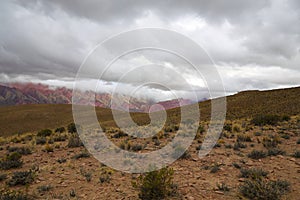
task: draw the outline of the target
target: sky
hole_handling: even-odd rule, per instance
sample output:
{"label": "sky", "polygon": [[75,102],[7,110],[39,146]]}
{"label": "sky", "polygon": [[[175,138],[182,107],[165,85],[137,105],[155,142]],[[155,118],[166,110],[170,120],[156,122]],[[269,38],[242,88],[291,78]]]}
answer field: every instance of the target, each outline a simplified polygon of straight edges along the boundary
{"label": "sky", "polygon": [[[52,85],[73,87],[74,81],[80,67],[98,45],[118,34],[142,28],[159,28],[175,32],[190,39],[204,49],[213,63],[195,63],[202,69],[206,67],[215,67],[223,83],[224,89],[228,95],[239,91],[257,89],[262,90],[300,86],[300,0],[270,0],[250,1],[232,0],[228,1],[216,0],[205,1],[201,0],[179,1],[180,0],[148,1],[75,0],[71,1],[65,0],[2,0],[0,8],[0,82],[38,82]],[[111,92],[118,86],[122,92],[160,100],[174,98],[173,92],[184,98],[192,98],[195,92],[198,98],[207,98],[208,91],[205,79],[192,71],[190,66],[179,57],[168,52],[143,49],[123,56],[116,60],[106,72],[97,80],[85,80],[86,89],[93,88],[95,83],[99,84],[98,91]],[[123,48],[122,41],[115,40],[110,50],[106,54],[96,55],[95,70],[104,71],[105,55]],[[154,35],[136,35],[127,39],[133,42],[152,42],[156,44],[162,43],[161,38]],[[191,57],[201,57],[206,55],[194,51],[181,40],[169,37],[170,43],[185,49]],[[160,84],[153,84],[143,85],[146,81]]]}

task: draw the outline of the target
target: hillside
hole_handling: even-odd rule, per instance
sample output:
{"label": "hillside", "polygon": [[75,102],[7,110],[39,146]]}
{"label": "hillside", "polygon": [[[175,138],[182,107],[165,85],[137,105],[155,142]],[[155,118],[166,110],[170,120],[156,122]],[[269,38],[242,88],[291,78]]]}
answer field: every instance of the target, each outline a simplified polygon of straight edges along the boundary
{"label": "hillside", "polygon": [[[226,119],[230,119],[249,118],[258,114],[278,114],[295,115],[300,114],[300,100],[299,96],[300,92],[300,87],[294,88],[282,89],[266,91],[246,91],[227,97],[227,115]],[[0,123],[1,125],[0,130],[1,136],[11,135],[11,134],[35,131],[45,128],[55,128],[61,125],[65,125],[73,121],[72,112],[72,105],[42,105],[25,105],[0,107]],[[102,108],[96,108],[98,118],[102,125],[107,126],[113,126],[114,124],[110,109]],[[204,102],[198,103],[201,111],[201,120],[205,120],[209,119],[210,109],[210,100]],[[146,123],[149,121],[148,114],[142,113],[133,113],[134,119],[141,123]],[[180,110],[176,108],[174,109],[168,110],[168,114],[174,118],[178,118],[180,115]],[[192,114],[195,111],[191,110]]]}

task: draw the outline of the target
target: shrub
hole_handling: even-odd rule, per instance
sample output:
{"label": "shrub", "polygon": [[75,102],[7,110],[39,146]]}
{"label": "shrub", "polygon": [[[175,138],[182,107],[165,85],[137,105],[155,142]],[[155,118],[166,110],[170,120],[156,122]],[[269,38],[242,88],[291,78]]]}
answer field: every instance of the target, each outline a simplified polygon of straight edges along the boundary
{"label": "shrub", "polygon": [[169,168],[162,168],[161,170],[148,172],[144,175],[139,176],[136,182],[132,182],[133,187],[136,188],[139,192],[139,198],[143,200],[159,200],[164,199],[171,196],[176,192],[173,182],[173,175],[174,173],[173,169]]}
{"label": "shrub", "polygon": [[66,131],[67,130],[63,127],[60,127],[55,129],[55,133],[62,133]]}
{"label": "shrub", "polygon": [[298,139],[297,142],[297,144],[300,144],[300,139]]}
{"label": "shrub", "polygon": [[197,130],[198,131],[196,132],[201,134],[205,132],[205,128],[202,126],[200,124]]}
{"label": "shrub", "polygon": [[54,150],[52,146],[48,144],[46,144],[43,150],[45,152],[49,152],[47,153],[52,152],[54,151]]}
{"label": "shrub", "polygon": [[241,149],[239,148],[246,148],[247,146],[247,145],[240,142],[236,142],[233,147],[233,149],[237,151]]}
{"label": "shrub", "polygon": [[265,171],[261,169],[254,168],[246,169],[242,168],[240,171],[241,174],[240,177],[245,178],[252,178],[254,179],[264,177],[268,175],[268,172]]}
{"label": "shrub", "polygon": [[5,159],[1,160],[0,163],[0,168],[4,170],[6,170],[14,168],[18,168],[22,166],[23,164],[22,160],[21,159],[22,155],[17,152],[13,152],[9,154],[8,154]]}
{"label": "shrub", "polygon": [[51,185],[41,185],[43,186],[38,186],[37,190],[38,190],[39,193],[41,193],[49,191],[53,188],[52,187]]}
{"label": "shrub", "polygon": [[45,129],[40,131],[39,131],[37,135],[39,137],[46,137],[51,135],[52,133],[53,132],[49,129]]}
{"label": "shrub", "polygon": [[286,152],[277,148],[271,148],[273,149],[269,149],[268,152],[268,156],[274,156],[281,155],[285,155]]}
{"label": "shrub", "polygon": [[82,152],[80,153],[73,156],[72,155],[72,159],[77,159],[75,160],[82,158],[86,158],[90,157],[90,154],[87,152]]}
{"label": "shrub", "polygon": [[298,158],[300,158],[300,151],[296,151],[293,156],[293,157]]}
{"label": "shrub", "polygon": [[286,139],[290,139],[290,136],[288,134],[284,134],[280,136],[282,137],[280,138]]}
{"label": "shrub", "polygon": [[68,146],[70,148],[78,147],[83,146],[83,144],[80,139],[78,135],[77,134],[73,134],[69,139],[67,147]]}
{"label": "shrub", "polygon": [[0,181],[2,181],[6,179],[7,178],[7,174],[0,174]]}
{"label": "shrub", "polygon": [[286,181],[279,180],[273,181],[266,181],[262,179],[249,179],[251,180],[246,180],[243,185],[239,188],[242,195],[250,199],[261,200],[280,200],[281,196],[288,192],[290,189],[290,184]]}
{"label": "shrub", "polygon": [[176,146],[174,151],[172,153],[172,157],[175,159],[179,158],[182,159],[189,159],[191,156],[189,152],[187,151],[189,150],[184,151],[184,148],[180,146]]}
{"label": "shrub", "polygon": [[234,162],[235,163],[232,163],[233,166],[238,169],[241,169],[241,167],[238,163]]}
{"label": "shrub", "polygon": [[7,183],[9,186],[23,185],[26,185],[32,183],[34,180],[34,173],[30,170],[28,171],[24,171],[14,172],[12,177],[11,178]]}
{"label": "shrub", "polygon": [[131,150],[134,151],[141,151],[143,148],[143,146],[139,144],[134,144],[133,146],[132,144]]}
{"label": "shrub", "polygon": [[116,132],[112,137],[113,138],[120,138],[128,136],[129,135],[123,132],[124,131],[119,130],[117,134]]}
{"label": "shrub", "polygon": [[217,187],[219,191],[227,192],[231,190],[230,189],[223,181],[221,184],[217,184]]}
{"label": "shrub", "polygon": [[75,123],[70,123],[67,127],[68,132],[71,133],[77,133],[77,129]]}
{"label": "shrub", "polygon": [[263,134],[260,132],[255,132],[254,135],[257,136],[261,136]]}
{"label": "shrub", "polygon": [[264,147],[269,148],[276,148],[278,145],[279,144],[281,143],[280,138],[277,136],[273,136],[271,137],[265,137],[263,138],[263,142],[262,142]]}
{"label": "shrub", "polygon": [[241,127],[239,125],[235,124],[233,127],[233,131],[238,133],[239,132],[241,131]]}
{"label": "shrub", "polygon": [[39,145],[39,144],[42,145],[46,144],[47,140],[46,137],[36,137],[36,144]]}
{"label": "shrub", "polygon": [[23,192],[18,191],[3,189],[1,190],[0,191],[0,199],[3,200],[28,200],[33,199],[26,194],[21,193]]}
{"label": "shrub", "polygon": [[67,135],[63,134],[59,134],[61,135],[56,135],[53,137],[53,141],[55,142],[59,142],[66,141],[68,139]]}
{"label": "shrub", "polygon": [[237,136],[237,142],[252,142],[252,140],[250,136],[248,135],[243,135],[241,134]]}
{"label": "shrub", "polygon": [[219,171],[220,169],[220,165],[216,164],[214,164],[210,171],[210,173],[215,173]]}
{"label": "shrub", "polygon": [[16,152],[22,155],[27,155],[32,153],[30,148],[26,147],[12,147],[8,146],[7,149],[9,152]]}
{"label": "shrub", "polygon": [[267,155],[264,151],[255,150],[251,151],[248,155],[248,157],[254,159],[258,159],[265,158]]}
{"label": "shrub", "polygon": [[84,169],[83,171],[83,168],[80,169],[80,174],[85,177],[87,182],[90,182],[92,178],[92,173],[88,172],[87,173]]}
{"label": "shrub", "polygon": [[286,121],[290,120],[290,117],[288,116],[271,115],[258,115],[253,118],[252,117],[251,123],[257,126],[270,125],[275,125],[279,122],[282,121]]}
{"label": "shrub", "polygon": [[225,124],[223,127],[223,129],[229,132],[233,131],[232,130],[232,128],[231,124]]}
{"label": "shrub", "polygon": [[99,182],[101,183],[110,182],[111,178],[109,174],[105,173],[103,174],[101,174],[99,178]]}

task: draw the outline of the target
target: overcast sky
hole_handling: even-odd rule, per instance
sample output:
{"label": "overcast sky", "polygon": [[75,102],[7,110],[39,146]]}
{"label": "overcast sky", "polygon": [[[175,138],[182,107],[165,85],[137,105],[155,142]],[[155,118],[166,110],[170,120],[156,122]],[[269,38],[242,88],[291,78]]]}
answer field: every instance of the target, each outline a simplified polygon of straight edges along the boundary
{"label": "overcast sky", "polygon": [[[175,0],[155,1],[148,1],[76,0],[71,1],[65,0],[2,0],[0,8],[0,78],[1,82],[18,81],[27,81],[40,82],[55,85],[65,85],[71,87],[75,76],[84,59],[95,46],[113,35],[138,28],[153,27],[173,30],[190,38],[204,48],[213,60],[223,80],[225,90],[229,93],[251,89],[264,89],[300,86],[300,0],[266,0],[252,1],[232,0],[228,1],[216,0],[202,0],[180,1]],[[205,96],[205,81],[200,77],[187,70],[187,64],[174,56],[161,52],[142,51],[120,58],[102,79],[102,91],[111,91],[112,87],[120,82],[128,92],[141,85],[140,79],[155,82],[159,80],[168,87],[184,97],[190,98],[189,89],[180,81],[183,77],[189,85],[197,91],[200,98]],[[156,99],[163,99],[170,98],[170,93],[166,92],[166,88],[153,86],[140,89],[140,94],[148,94]],[[150,67],[141,76],[141,71],[137,71],[139,79],[135,79],[133,72],[128,80],[120,79],[124,72],[134,66],[146,65]],[[169,69],[172,73],[168,72],[164,73],[159,71],[159,65],[163,69]],[[116,44],[114,48],[118,49],[123,44]],[[176,78],[176,74],[182,74],[181,78]],[[173,42],[180,45],[180,41]]]}

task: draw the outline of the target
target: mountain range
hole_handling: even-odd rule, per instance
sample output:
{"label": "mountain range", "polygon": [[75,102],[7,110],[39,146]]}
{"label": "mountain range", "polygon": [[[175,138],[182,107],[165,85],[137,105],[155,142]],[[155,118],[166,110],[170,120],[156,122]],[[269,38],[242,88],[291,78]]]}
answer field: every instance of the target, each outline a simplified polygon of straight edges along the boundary
{"label": "mountain range", "polygon": [[[0,106],[14,105],[35,104],[72,104],[72,89],[64,87],[53,87],[46,85],[42,84],[28,83],[10,83],[8,84],[0,84]],[[188,99],[177,99],[165,101],[157,102],[150,100],[144,99],[140,99],[123,95],[117,95],[122,97],[121,102],[123,103],[119,105],[111,104],[112,95],[107,93],[97,93],[95,96],[95,101],[94,105],[98,107],[116,109],[123,110],[127,110],[128,107],[131,112],[149,112],[150,107],[155,104],[161,104],[165,109],[169,109],[177,107],[181,105],[188,105],[194,103],[194,102]],[[94,94],[92,91],[83,91],[79,93],[82,97],[78,102],[79,104],[86,105],[90,105],[92,104],[86,100]],[[162,109],[162,107],[156,107],[152,111],[158,111]]]}

